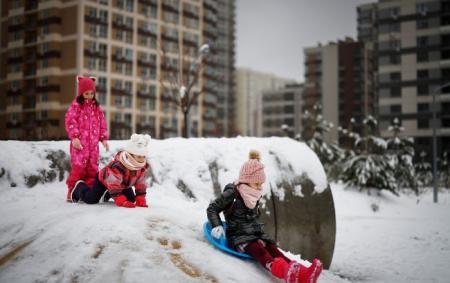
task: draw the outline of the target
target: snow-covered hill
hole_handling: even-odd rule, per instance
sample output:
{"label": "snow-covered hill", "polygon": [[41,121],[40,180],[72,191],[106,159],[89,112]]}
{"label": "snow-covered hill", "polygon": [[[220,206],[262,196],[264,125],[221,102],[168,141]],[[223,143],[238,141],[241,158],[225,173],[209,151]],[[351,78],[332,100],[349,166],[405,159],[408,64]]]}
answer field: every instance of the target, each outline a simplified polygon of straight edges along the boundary
{"label": "snow-covered hill", "polygon": [[[4,141],[0,142],[0,175],[0,282],[277,282],[270,275],[256,264],[225,255],[208,244],[203,237],[201,227],[206,218],[205,209],[215,194],[215,181],[221,187],[236,178],[240,167],[250,149],[259,149],[267,169],[268,183],[264,186],[265,194],[269,193],[270,181],[277,189],[277,195],[282,197],[284,189],[276,186],[280,178],[287,178],[278,169],[276,158],[268,152],[275,152],[279,159],[289,160],[296,174],[306,173],[314,183],[317,192],[324,190],[327,185],[323,170],[315,155],[303,145],[286,139],[239,139],[205,139],[152,141],[149,149],[153,175],[147,197],[150,208],[127,209],[116,207],[112,202],[95,205],[65,203],[66,184],[59,181],[59,170],[49,171],[50,162],[46,158],[48,149],[67,151],[68,142],[43,142],[33,143]],[[417,197],[403,195],[399,198],[388,194],[370,196],[351,190],[345,191],[341,185],[332,185],[337,217],[337,239],[334,258],[330,271],[324,271],[320,282],[447,282],[450,272],[447,264],[450,257],[450,229],[448,220],[450,204],[449,194],[440,194],[440,205],[432,205],[430,195],[424,195],[417,204]],[[111,142],[112,151],[124,146],[123,141]],[[39,174],[55,181],[42,184]],[[112,153],[101,152],[105,162]],[[37,175],[36,179],[25,180],[24,176]],[[217,178],[211,175],[211,171],[218,172]],[[206,164],[215,164],[212,169]]]}

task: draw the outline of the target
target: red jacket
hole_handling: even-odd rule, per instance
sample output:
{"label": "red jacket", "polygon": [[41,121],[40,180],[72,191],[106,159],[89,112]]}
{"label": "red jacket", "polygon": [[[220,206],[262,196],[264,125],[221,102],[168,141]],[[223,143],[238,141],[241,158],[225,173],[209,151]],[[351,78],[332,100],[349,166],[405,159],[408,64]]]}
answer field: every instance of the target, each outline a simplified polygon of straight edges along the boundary
{"label": "red jacket", "polygon": [[127,169],[120,161],[120,151],[115,156],[114,160],[112,161],[99,172],[99,179],[105,186],[109,192],[112,197],[116,196],[122,193],[122,190],[127,189],[134,186],[136,195],[145,195],[146,193],[147,186],[145,182],[146,174],[145,174],[149,167],[148,162],[141,170],[134,171]]}

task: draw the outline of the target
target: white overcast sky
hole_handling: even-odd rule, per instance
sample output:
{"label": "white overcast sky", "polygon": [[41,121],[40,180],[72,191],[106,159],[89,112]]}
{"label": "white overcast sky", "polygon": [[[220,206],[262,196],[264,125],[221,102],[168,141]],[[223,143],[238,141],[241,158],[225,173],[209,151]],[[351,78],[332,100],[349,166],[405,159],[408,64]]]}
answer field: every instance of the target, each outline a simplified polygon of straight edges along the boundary
{"label": "white overcast sky", "polygon": [[260,71],[271,73],[283,77],[303,81],[304,74],[303,57],[303,48],[315,46],[320,42],[324,44],[330,41],[334,41],[350,36],[355,39],[357,22],[356,13],[356,7],[361,4],[376,2],[375,0],[236,0],[236,48],[237,54],[236,63],[237,67],[247,67]]}

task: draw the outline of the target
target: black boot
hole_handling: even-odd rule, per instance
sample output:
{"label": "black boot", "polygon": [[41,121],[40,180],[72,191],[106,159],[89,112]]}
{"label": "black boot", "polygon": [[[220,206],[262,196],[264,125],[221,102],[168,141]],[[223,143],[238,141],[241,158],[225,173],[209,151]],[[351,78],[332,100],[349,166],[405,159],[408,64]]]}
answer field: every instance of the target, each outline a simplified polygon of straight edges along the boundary
{"label": "black boot", "polygon": [[103,196],[103,202],[108,202],[111,197],[109,193],[110,192],[106,190]]}
{"label": "black boot", "polygon": [[83,186],[87,186],[86,185],[83,180],[78,180],[80,181],[77,181],[73,190],[72,189],[71,198],[73,203],[76,203],[80,201],[81,189]]}

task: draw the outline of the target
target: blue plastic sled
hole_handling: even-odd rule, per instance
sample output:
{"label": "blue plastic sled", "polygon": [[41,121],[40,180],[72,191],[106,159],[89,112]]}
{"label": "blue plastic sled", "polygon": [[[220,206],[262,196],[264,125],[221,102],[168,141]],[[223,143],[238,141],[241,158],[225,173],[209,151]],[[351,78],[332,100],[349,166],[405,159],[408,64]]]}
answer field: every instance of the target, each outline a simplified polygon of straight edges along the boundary
{"label": "blue plastic sled", "polygon": [[[211,227],[209,222],[208,221],[203,225],[203,229],[204,235],[209,242],[214,246],[222,251],[237,257],[245,259],[253,259],[249,254],[239,252],[228,247],[226,238],[223,236],[219,239],[214,238],[211,234]],[[222,223],[225,231],[226,229],[226,223]]]}

